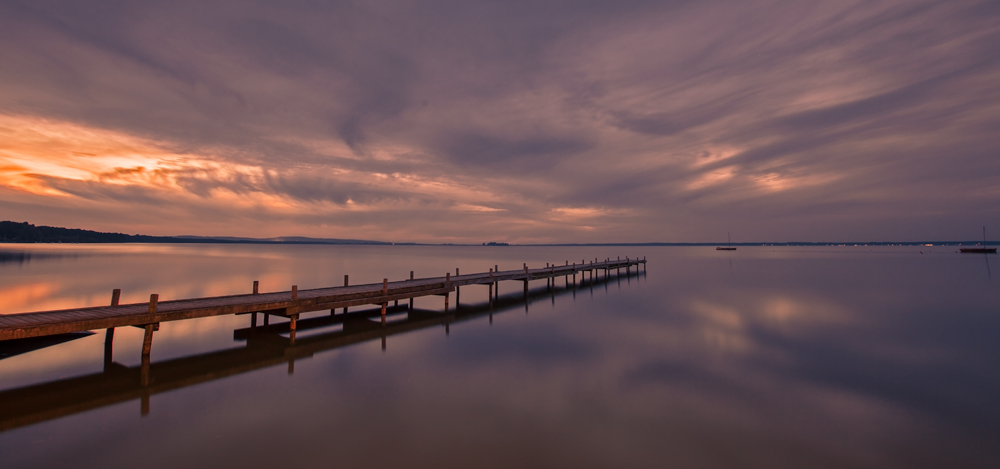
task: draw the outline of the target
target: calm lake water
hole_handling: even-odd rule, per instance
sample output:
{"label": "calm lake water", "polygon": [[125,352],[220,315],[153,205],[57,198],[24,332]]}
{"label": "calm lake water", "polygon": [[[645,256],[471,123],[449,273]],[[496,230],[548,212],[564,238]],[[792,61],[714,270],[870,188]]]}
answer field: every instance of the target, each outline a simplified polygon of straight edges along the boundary
{"label": "calm lake water", "polygon": [[[174,363],[172,374],[153,379],[177,384],[142,398],[102,382],[104,332],[0,360],[0,391],[40,385],[69,401],[91,392],[108,401],[68,410],[0,432],[0,467],[29,467],[719,467],[879,467],[1000,467],[1000,277],[998,256],[958,255],[954,247],[740,247],[736,252],[718,252],[710,247],[493,247],[187,245],[1,245],[0,250],[0,314],[107,304],[114,288],[122,289],[122,302],[144,302],[155,292],[161,300],[247,293],[258,279],[263,292],[340,285],[346,273],[354,284],[440,275],[458,268],[464,273],[608,257],[647,256],[647,272],[567,285],[561,278],[550,293],[544,280],[533,282],[526,306],[521,282],[504,282],[491,315],[485,286],[464,286],[456,316],[446,322],[379,339],[320,347],[310,356],[273,360],[250,349],[233,331],[249,327],[249,315],[164,323],[153,338],[152,365]],[[121,369],[140,365],[141,329],[118,328],[113,356]],[[299,333],[319,342],[347,331],[331,326]],[[417,298],[417,309],[443,313],[442,298]],[[99,384],[88,388],[68,378],[85,376]],[[0,414],[15,410],[10,400],[0,402]],[[265,350],[283,350],[280,336]]]}

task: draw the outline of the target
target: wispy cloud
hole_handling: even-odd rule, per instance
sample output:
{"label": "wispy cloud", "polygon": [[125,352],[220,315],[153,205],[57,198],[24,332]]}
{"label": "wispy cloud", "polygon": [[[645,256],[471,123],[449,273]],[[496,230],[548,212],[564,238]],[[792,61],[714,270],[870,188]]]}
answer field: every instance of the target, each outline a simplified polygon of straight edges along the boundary
{"label": "wispy cloud", "polygon": [[991,2],[617,2],[613,5],[566,2],[402,2],[317,5],[313,2],[128,4],[100,11],[72,2],[4,2],[0,13],[0,197],[5,207],[3,217],[42,223],[165,234],[184,232],[259,236],[296,235],[463,241],[692,241],[734,230],[744,239],[788,239],[961,237],[998,216],[1000,99],[1000,9]]}

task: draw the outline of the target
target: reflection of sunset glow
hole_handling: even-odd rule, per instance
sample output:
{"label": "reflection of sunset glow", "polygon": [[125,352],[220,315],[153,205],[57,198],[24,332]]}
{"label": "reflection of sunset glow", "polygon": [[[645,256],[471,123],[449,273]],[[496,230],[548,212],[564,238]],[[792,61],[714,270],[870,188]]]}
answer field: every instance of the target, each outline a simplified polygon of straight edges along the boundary
{"label": "reflection of sunset glow", "polygon": [[40,282],[4,287],[0,288],[0,311],[11,312],[21,312],[33,308],[38,303],[49,298],[57,290],[57,286],[53,283],[49,282]]}

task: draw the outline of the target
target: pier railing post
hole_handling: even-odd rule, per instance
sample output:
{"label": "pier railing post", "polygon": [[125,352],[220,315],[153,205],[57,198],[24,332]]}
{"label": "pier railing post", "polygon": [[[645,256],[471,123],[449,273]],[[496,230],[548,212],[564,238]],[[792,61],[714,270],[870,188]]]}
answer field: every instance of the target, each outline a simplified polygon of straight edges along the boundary
{"label": "pier railing post", "polygon": [[297,285],[292,285],[291,290],[291,299],[295,302],[298,298],[298,292]]}
{"label": "pier railing post", "polygon": [[[350,286],[349,285],[349,277],[346,273],[344,276],[344,287]],[[343,313],[345,316],[348,312],[348,307],[345,306],[343,309]]]}

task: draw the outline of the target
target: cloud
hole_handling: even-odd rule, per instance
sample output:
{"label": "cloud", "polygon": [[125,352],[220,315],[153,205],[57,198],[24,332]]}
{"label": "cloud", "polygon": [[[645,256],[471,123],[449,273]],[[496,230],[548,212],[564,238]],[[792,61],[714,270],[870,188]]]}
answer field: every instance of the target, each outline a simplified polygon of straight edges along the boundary
{"label": "cloud", "polygon": [[[253,220],[283,222],[266,235],[334,236],[355,229],[349,237],[382,237],[404,209],[415,219],[406,233],[413,240],[479,240],[488,225],[491,240],[606,241],[693,241],[713,235],[725,226],[754,239],[898,238],[961,237],[952,227],[982,224],[982,218],[999,214],[990,202],[1000,184],[995,128],[1000,127],[1000,51],[1000,10],[990,2],[969,0],[946,3],[890,1],[848,3],[682,2],[405,2],[317,4],[313,2],[122,4],[103,9],[63,1],[5,2],[0,9],[0,125],[4,140],[0,176],[8,202],[31,200],[32,212],[14,212],[7,216],[60,225],[66,206],[117,198],[183,216],[192,230],[227,230],[205,216],[239,204]],[[582,231],[555,215],[560,208],[599,210]],[[94,217],[84,228],[100,229],[130,221],[107,221],[94,204]],[[152,204],[154,200],[189,200],[189,209]],[[248,235],[247,228],[233,224],[225,234]]]}

